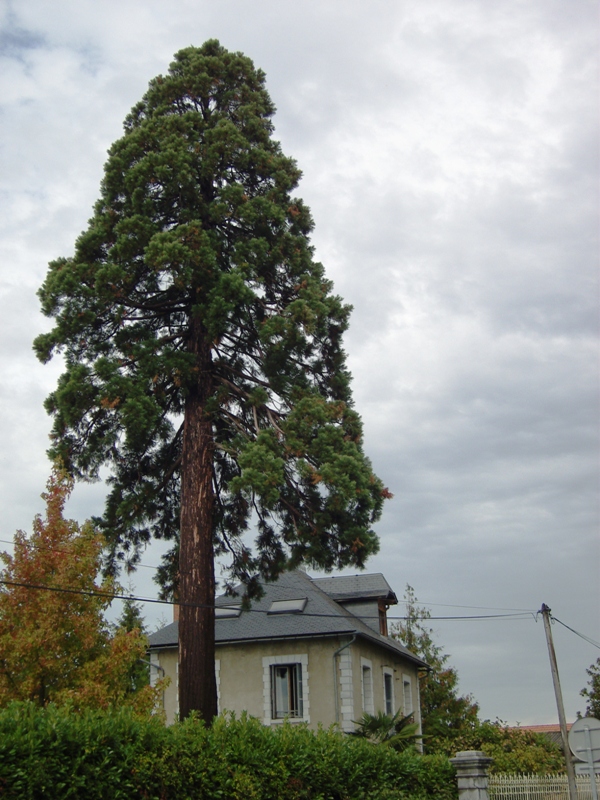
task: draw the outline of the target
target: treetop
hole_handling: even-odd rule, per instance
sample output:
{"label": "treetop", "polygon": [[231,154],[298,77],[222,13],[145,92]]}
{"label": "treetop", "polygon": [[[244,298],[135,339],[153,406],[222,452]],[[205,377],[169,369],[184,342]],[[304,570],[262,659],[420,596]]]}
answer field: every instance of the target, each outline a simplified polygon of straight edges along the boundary
{"label": "treetop", "polygon": [[[237,578],[247,579],[256,569],[267,575],[306,559],[324,569],[362,563],[378,546],[372,523],[379,517],[386,492],[362,451],[362,426],[352,400],[342,341],[351,310],[335,293],[308,239],[314,223],[304,202],[292,194],[302,173],[272,137],[274,106],[265,87],[265,75],[243,54],[227,52],[215,39],[177,52],[167,74],[156,77],[124,122],[124,135],[111,146],[98,200],[88,227],[77,239],[73,256],[53,261],[39,293],[44,313],[54,319],[54,329],[35,338],[34,349],[42,362],[61,352],[66,368],[45,406],[54,419],[51,451],[77,479],[96,480],[103,465],[109,465],[111,488],[101,526],[110,541],[113,556],[134,558],[149,537],[178,537],[184,425],[200,395],[203,419],[210,419],[214,495],[216,499],[215,548],[232,553]],[[252,521],[258,523],[257,557],[240,539]]]}

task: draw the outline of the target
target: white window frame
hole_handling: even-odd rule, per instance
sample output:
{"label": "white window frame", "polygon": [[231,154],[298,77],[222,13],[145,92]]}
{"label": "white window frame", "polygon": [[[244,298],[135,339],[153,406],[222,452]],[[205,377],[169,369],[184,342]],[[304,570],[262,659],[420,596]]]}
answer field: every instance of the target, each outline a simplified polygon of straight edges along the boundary
{"label": "white window frame", "polygon": [[220,659],[215,659],[215,675],[217,694],[217,713],[221,713],[221,705],[220,682]]}
{"label": "white window frame", "polygon": [[363,713],[374,714],[373,672],[371,660],[361,657],[361,692]]}
{"label": "white window frame", "polygon": [[[263,657],[263,724],[268,725],[282,724],[286,719],[293,723],[300,722],[310,723],[308,654],[287,654]],[[299,717],[272,718],[272,689],[271,680],[272,666],[289,666],[287,665],[299,664],[301,669],[302,705],[303,716]]]}
{"label": "white window frame", "polygon": [[[408,716],[414,713],[414,706],[412,690],[412,680],[410,675],[404,674],[402,676],[403,702],[403,710],[404,716]],[[407,704],[407,697],[409,701]]]}
{"label": "white window frame", "polygon": [[158,652],[154,651],[150,651],[150,664],[151,662],[149,678],[151,688],[152,687],[155,687],[159,679],[159,673],[162,669],[163,675],[165,670],[161,668]]}
{"label": "white window frame", "polygon": [[[393,716],[396,709],[394,685],[394,669],[387,667],[383,667],[382,670],[383,692],[383,707],[384,713],[389,714]],[[386,676],[390,676],[391,698],[391,714],[388,710],[388,706],[386,688]]]}
{"label": "white window frame", "polygon": [[347,645],[337,657],[339,668],[339,713],[341,717],[341,729],[346,732],[355,730],[353,666],[353,657],[351,645],[352,638]]}
{"label": "white window frame", "polygon": [[179,713],[179,659],[178,657],[175,667],[176,667],[175,690],[175,713],[178,717]]}

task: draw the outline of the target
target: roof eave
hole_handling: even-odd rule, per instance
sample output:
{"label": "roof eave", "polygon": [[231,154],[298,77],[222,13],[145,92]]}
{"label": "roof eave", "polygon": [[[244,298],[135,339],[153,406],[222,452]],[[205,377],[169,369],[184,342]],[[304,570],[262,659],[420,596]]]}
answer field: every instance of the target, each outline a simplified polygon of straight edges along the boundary
{"label": "roof eave", "polygon": [[[242,645],[280,641],[291,641],[301,639],[321,639],[345,636],[356,636],[381,646],[398,656],[415,663],[419,669],[430,670],[431,668],[421,659],[410,652],[401,650],[383,637],[379,638],[378,633],[371,636],[363,631],[356,629],[343,630],[318,633],[313,632],[294,634],[285,634],[278,636],[241,638],[231,639],[221,639],[215,642],[215,646],[234,645]],[[149,650],[159,650],[174,649],[178,648],[178,642],[171,643],[150,645]]]}

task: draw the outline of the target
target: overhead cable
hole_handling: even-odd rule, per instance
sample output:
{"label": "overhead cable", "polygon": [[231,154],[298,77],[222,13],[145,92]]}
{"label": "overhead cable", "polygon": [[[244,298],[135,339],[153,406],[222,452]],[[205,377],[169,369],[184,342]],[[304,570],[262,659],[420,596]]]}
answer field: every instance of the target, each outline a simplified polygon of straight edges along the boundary
{"label": "overhead cable", "polygon": [[551,615],[551,619],[557,622],[567,629],[581,638],[585,641],[599,649],[600,649],[600,643],[581,633],[570,627],[553,615]]}
{"label": "overhead cable", "polygon": [[[0,584],[36,590],[100,597],[110,600],[118,599],[146,603],[183,606],[197,608],[216,608],[239,607],[239,603],[231,603],[217,606],[195,603],[187,603],[175,601],[141,597],[130,594],[125,594],[60,587],[6,580],[0,580]],[[420,620],[467,620],[509,618],[513,619],[530,615],[530,611],[513,614],[455,616],[432,617],[427,616],[409,618]],[[339,618],[339,614],[330,614],[303,612],[301,616],[306,617]],[[388,617],[388,621],[408,621],[408,617]],[[250,608],[247,612],[266,614],[268,610],[254,609]],[[360,619],[377,619],[380,617],[361,616]]]}

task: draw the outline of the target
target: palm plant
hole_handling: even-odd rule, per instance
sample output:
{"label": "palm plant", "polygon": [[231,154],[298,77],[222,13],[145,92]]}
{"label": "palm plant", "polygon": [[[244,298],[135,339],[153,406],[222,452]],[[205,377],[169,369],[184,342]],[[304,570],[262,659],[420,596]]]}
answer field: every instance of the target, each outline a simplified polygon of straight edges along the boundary
{"label": "palm plant", "polygon": [[356,729],[349,735],[365,738],[376,744],[385,744],[398,751],[403,750],[412,745],[422,738],[418,732],[418,723],[414,722],[414,715],[401,716],[400,710],[393,715],[389,715],[379,710],[374,714],[364,713],[360,719],[355,721]]}

